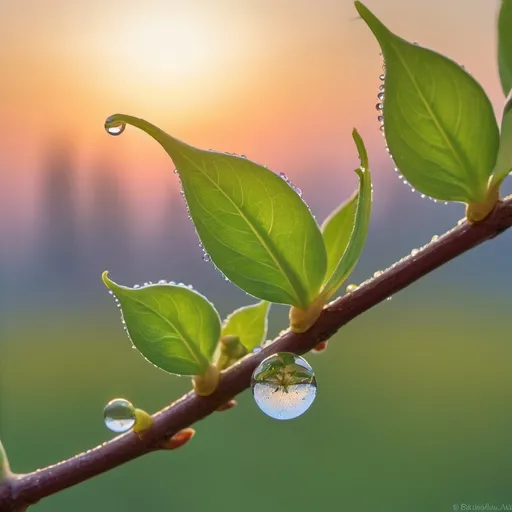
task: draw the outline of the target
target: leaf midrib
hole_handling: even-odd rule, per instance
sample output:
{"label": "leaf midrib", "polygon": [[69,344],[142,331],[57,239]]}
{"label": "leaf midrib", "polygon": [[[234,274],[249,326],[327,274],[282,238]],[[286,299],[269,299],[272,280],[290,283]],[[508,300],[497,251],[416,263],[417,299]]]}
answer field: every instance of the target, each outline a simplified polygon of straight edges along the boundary
{"label": "leaf midrib", "polygon": [[401,55],[399,51],[391,40],[390,44],[404,68],[416,89],[419,96],[435,124],[462,170],[467,174],[468,166],[463,163],[459,154],[453,145],[451,140],[437,116],[430,106],[413,75]]}
{"label": "leaf midrib", "polygon": [[164,322],[172,328],[192,356],[196,363],[201,367],[202,363],[196,352],[193,348],[193,344],[183,332],[179,329],[167,318],[158,311],[150,307],[144,302],[137,298],[133,297],[131,299],[140,305],[144,308],[152,312],[162,319]]}
{"label": "leaf midrib", "polygon": [[[206,178],[232,205],[249,227],[266,251],[270,256],[295,293],[298,304],[296,305],[306,307],[309,297],[307,291],[305,294],[293,271],[286,263],[283,266],[275,254],[276,251],[271,240],[266,241],[265,236],[252,221],[243,211],[209,175],[184,153],[180,152],[182,156]],[[306,299],[301,301],[301,296]]]}

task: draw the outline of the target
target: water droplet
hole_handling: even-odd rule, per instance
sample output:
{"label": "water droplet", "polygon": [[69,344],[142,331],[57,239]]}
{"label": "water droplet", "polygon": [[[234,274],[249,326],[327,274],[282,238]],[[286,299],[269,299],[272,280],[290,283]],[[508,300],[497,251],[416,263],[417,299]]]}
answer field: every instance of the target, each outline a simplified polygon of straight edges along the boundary
{"label": "water droplet", "polygon": [[163,280],[159,280],[158,283],[159,284],[167,284],[167,281],[162,279]]}
{"label": "water droplet", "polygon": [[204,253],[203,257],[203,261],[208,262],[212,259],[211,258],[209,255],[210,254]]}
{"label": "water droplet", "polygon": [[140,285],[136,284],[132,287],[135,289],[141,288],[140,287]]}
{"label": "water droplet", "polygon": [[437,235],[433,235],[431,241],[432,242],[434,242],[438,240],[439,236]]}
{"label": "water droplet", "polygon": [[302,197],[302,190],[298,187],[293,187],[294,191],[296,192],[299,197]]}
{"label": "water droplet", "polygon": [[379,91],[383,91],[385,90],[385,86],[386,85],[382,84],[380,85],[379,86]]}
{"label": "water droplet", "polygon": [[110,116],[105,122],[105,129],[107,133],[113,136],[117,136],[123,133],[126,127],[126,124],[122,122],[118,122],[112,123]]}
{"label": "water droplet", "polygon": [[375,271],[373,275],[376,278],[382,275],[383,272],[379,270],[377,271]]}
{"label": "water droplet", "polygon": [[257,405],[263,412],[274,419],[287,420],[295,418],[301,415],[312,405],[317,393],[316,380],[312,369],[305,359],[292,353],[286,352],[280,352],[263,360],[253,373],[251,383],[253,395]]}
{"label": "water droplet", "polygon": [[359,287],[355,284],[349,284],[346,288],[346,292],[349,293],[350,293],[356,290]]}
{"label": "water droplet", "polygon": [[465,221],[467,219],[463,218],[461,219],[457,222],[458,227],[459,226],[462,225]]}
{"label": "water droplet", "polygon": [[419,44],[420,43],[416,42],[411,43],[415,46],[419,46]]}
{"label": "water droplet", "polygon": [[279,177],[286,181],[288,181],[288,179],[287,175],[283,172],[281,172],[280,174],[279,172]]}
{"label": "water droplet", "polygon": [[255,347],[254,347],[252,351],[253,353],[257,353],[261,351],[262,349],[262,347],[261,346],[257,346]]}
{"label": "water droplet", "polygon": [[382,92],[380,92],[377,96],[380,101],[384,100],[384,93]]}
{"label": "water droplet", "polygon": [[392,296],[390,296],[386,298],[387,301],[391,301],[392,300]]}
{"label": "water droplet", "polygon": [[113,432],[120,433],[130,430],[135,425],[135,409],[131,402],[124,399],[114,399],[107,404],[104,410],[104,422],[107,428]]}
{"label": "water droplet", "polygon": [[413,249],[412,249],[410,254],[414,257],[415,256],[419,253],[419,249],[415,248]]}
{"label": "water droplet", "polygon": [[380,115],[378,117],[378,121],[382,123],[384,122],[384,116]]}
{"label": "water droplet", "polygon": [[375,109],[379,111],[383,110],[383,104],[381,103],[377,103],[375,108],[377,108]]}
{"label": "water droplet", "polygon": [[379,78],[382,82],[383,81],[385,80],[385,75],[384,73],[380,75]]}

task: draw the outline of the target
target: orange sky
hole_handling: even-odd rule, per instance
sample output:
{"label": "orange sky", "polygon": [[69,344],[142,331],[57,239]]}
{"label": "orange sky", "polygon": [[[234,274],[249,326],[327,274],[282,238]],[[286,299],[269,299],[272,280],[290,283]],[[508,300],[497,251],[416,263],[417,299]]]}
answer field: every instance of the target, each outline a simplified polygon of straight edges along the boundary
{"label": "orange sky", "polygon": [[[375,103],[381,64],[376,43],[362,21],[355,19],[355,10],[350,0],[186,0],[108,0],[2,0],[0,7],[0,158],[2,213],[18,219],[33,213],[37,176],[45,146],[57,137],[68,137],[74,144],[85,181],[89,164],[102,155],[111,160],[126,174],[126,186],[135,192],[140,207],[167,192],[161,185],[170,163],[157,145],[133,129],[114,140],[103,132],[104,117],[118,111],[146,118],[174,135],[197,146],[242,153],[288,175],[304,189],[304,173],[322,170],[338,173],[350,188],[339,195],[348,196],[356,181],[352,173],[356,155],[349,134],[356,125],[367,141],[372,159],[389,167],[376,119]],[[502,102],[495,62],[495,21],[499,0],[368,0],[366,4],[394,30],[407,38],[447,54],[465,66],[482,82],[497,107]],[[375,182],[393,183],[381,197],[391,194],[395,183],[391,172],[383,179],[376,170]],[[310,198],[321,193],[322,184],[309,191]]]}

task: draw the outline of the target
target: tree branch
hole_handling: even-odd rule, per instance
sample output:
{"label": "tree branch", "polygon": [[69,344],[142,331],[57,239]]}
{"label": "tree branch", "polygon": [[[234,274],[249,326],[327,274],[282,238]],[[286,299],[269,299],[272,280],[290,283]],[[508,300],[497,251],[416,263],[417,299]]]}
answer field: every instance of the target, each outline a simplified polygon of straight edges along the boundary
{"label": "tree branch", "polygon": [[142,439],[132,432],[121,435],[95,448],[52,466],[24,475],[19,475],[0,483],[0,512],[19,511],[43,498],[84,481],[152,451],[160,449],[162,443],[180,430],[189,426],[213,413],[222,404],[249,387],[252,373],[258,364],[266,357],[278,351],[285,351],[302,354],[314,348],[318,343],[331,337],[344,325],[380,302],[416,281],[433,270],[474,247],[498,235],[512,226],[512,195],[498,205],[488,218],[477,224],[464,223],[456,227],[426,246],[415,255],[406,257],[385,271],[379,276],[364,283],[353,292],[337,299],[326,307],[313,327],[305,333],[297,334],[287,331],[271,344],[255,354],[250,354],[222,373],[222,377],[218,388],[211,396],[199,397],[192,391],[154,415],[154,424]]}

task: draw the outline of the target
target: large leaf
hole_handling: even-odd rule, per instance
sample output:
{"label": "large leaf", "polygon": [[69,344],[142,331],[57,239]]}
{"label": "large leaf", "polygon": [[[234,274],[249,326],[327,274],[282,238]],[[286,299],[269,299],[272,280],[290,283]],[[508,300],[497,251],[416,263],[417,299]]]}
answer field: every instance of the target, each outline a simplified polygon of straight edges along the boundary
{"label": "large leaf", "polygon": [[147,360],[167,372],[184,375],[200,375],[207,369],[220,337],[221,327],[219,315],[211,303],[199,293],[184,286],[165,284],[152,285],[136,288],[121,286],[109,279],[108,273],[104,272],[102,277],[105,284],[113,293],[120,304],[123,320],[132,343]]}
{"label": "large leaf", "polygon": [[260,345],[265,339],[267,331],[267,317],[270,304],[266,300],[257,304],[243,307],[236,310],[229,315],[223,323],[222,336],[232,335],[237,336],[242,344],[248,351],[252,351],[255,347]]}
{"label": "large leaf", "polygon": [[383,109],[385,135],[390,152],[397,166],[414,188],[432,197],[443,200],[470,203],[478,203],[485,200],[488,180],[495,164],[499,140],[498,127],[491,103],[480,84],[456,63],[435,52],[410,43],[389,31],[364,5],[357,1],[356,8],[376,37],[382,49],[386,67]]}
{"label": "large leaf", "polygon": [[490,188],[499,187],[503,181],[512,170],[512,94],[506,103],[503,114],[500,137],[500,143],[496,166],[492,178]]}
{"label": "large leaf", "polygon": [[498,20],[498,58],[499,72],[501,83],[505,96],[507,96],[512,89],[512,0],[502,0],[500,12]]}
{"label": "large leaf", "polygon": [[244,158],[215,151],[206,151],[195,148],[177,140],[144,120],[124,115],[117,114],[107,119],[106,125],[107,131],[126,123],[139,127],[159,142],[170,156],[177,168],[193,222],[203,245],[214,263],[231,281],[250,294],[268,301],[306,307],[316,298],[323,280],[327,263],[326,252],[320,230],[307,206],[285,181],[268,169]]}
{"label": "large leaf", "polygon": [[368,232],[371,214],[372,194],[371,178],[367,154],[363,141],[356,130],[353,130],[353,137],[357,147],[361,164],[360,168],[356,169],[360,182],[359,189],[354,196],[328,217],[322,227],[323,234],[328,256],[328,270],[326,283],[322,293],[328,298],[333,295],[350,274],[357,263],[364,247]]}

